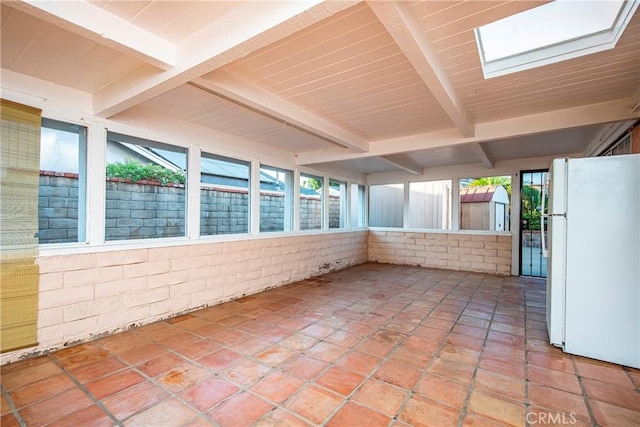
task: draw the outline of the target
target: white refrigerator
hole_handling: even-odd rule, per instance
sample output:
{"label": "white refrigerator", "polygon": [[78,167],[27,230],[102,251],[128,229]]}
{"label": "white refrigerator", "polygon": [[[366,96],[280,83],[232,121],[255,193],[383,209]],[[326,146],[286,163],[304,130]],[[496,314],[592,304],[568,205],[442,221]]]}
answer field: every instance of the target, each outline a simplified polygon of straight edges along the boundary
{"label": "white refrigerator", "polygon": [[640,155],[619,156],[554,160],[547,176],[548,205],[546,217],[547,226],[543,228],[543,253],[548,256],[547,271],[547,326],[551,344],[561,347],[565,352],[636,368],[640,368]]}

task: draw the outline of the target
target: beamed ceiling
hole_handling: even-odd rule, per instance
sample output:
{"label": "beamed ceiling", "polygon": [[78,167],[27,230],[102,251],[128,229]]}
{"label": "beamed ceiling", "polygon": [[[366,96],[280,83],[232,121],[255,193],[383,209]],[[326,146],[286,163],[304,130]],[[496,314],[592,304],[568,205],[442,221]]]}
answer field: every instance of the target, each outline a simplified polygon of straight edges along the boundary
{"label": "beamed ceiling", "polygon": [[394,171],[424,172],[425,168],[476,163],[492,168],[496,162],[534,157],[583,154],[613,131],[615,123],[631,123],[640,116],[640,12],[636,12],[614,49],[487,80],[483,76],[474,34],[476,27],[546,3],[542,1],[288,1],[139,1],[101,0],[65,2],[2,1],[1,62],[3,77],[24,75],[90,94],[94,116],[126,120],[128,114],[142,111],[212,129],[289,152],[300,165],[345,169],[364,174]]}

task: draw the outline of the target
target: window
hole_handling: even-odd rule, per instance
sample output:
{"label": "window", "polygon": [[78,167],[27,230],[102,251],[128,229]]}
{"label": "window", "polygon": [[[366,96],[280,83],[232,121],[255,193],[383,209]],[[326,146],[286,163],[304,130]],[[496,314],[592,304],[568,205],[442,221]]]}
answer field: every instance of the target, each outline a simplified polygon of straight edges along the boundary
{"label": "window", "polygon": [[617,42],[638,6],[638,2],[617,0],[603,1],[583,1],[557,0],[480,27],[475,30],[478,48],[485,78],[494,77],[561,61],[613,48]]}
{"label": "window", "polygon": [[300,177],[300,230],[318,229],[322,229],[323,219],[323,178],[311,175],[301,174]]}
{"label": "window", "polygon": [[38,239],[41,244],[53,243],[82,242],[86,241],[86,128],[76,125],[43,118],[41,130],[40,176],[39,181],[38,214]]}
{"label": "window", "polygon": [[159,238],[185,236],[186,177],[187,149],[110,132],[107,137],[107,166],[105,236],[106,241],[117,240]]}
{"label": "window", "polygon": [[288,231],[292,230],[293,208],[292,190],[293,188],[293,172],[288,170],[276,168],[268,166],[261,166],[260,171],[260,232]]}
{"label": "window", "polygon": [[350,211],[350,221],[349,226],[352,228],[356,228],[365,227],[365,187],[361,185],[355,184],[351,184],[351,193],[350,198],[351,202]]}
{"label": "window", "polygon": [[444,181],[413,182],[409,184],[409,215],[410,227],[415,228],[440,229],[442,230],[451,228],[451,180],[442,180]]}
{"label": "window", "polygon": [[601,154],[601,156],[606,156],[621,155],[630,154],[632,153],[631,138],[631,133],[628,133],[622,137]]}
{"label": "window", "polygon": [[460,179],[460,229],[473,230],[504,231],[510,231],[511,177],[506,176],[470,178]]}
{"label": "window", "polygon": [[374,227],[394,227],[403,228],[403,222],[404,186],[405,184],[389,184],[385,185],[371,185],[369,188],[369,226]]}
{"label": "window", "polygon": [[249,233],[249,195],[250,163],[202,152],[201,158],[200,235],[211,235]]}
{"label": "window", "polygon": [[330,180],[329,197],[330,197],[329,220],[329,228],[342,228],[346,227],[346,204],[347,200],[346,191],[346,182],[334,180]]}

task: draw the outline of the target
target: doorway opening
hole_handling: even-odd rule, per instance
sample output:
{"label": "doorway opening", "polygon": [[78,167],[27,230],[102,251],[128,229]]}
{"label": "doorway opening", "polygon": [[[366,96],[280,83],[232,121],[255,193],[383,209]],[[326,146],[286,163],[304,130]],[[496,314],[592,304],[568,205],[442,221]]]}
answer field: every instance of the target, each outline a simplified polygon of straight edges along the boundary
{"label": "doorway opening", "polygon": [[535,170],[533,171],[522,171],[521,173],[520,240],[520,275],[534,277],[547,277],[547,259],[543,256],[541,238],[543,184],[546,178],[547,170]]}

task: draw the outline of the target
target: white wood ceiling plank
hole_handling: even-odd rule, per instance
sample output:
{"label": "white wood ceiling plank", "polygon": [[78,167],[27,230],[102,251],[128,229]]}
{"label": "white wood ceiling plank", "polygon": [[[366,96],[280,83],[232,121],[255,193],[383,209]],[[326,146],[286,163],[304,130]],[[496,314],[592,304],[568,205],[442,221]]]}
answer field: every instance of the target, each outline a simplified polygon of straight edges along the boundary
{"label": "white wood ceiling plank", "polygon": [[[211,21],[211,17],[219,17],[240,6],[242,2],[237,0],[231,1],[208,1],[180,2],[192,4],[192,7],[185,8],[178,14],[174,16],[163,25],[157,29],[157,33],[162,37],[176,44],[181,42],[195,31],[208,25]],[[190,25],[185,25],[186,21]]]}
{"label": "white wood ceiling plank", "polygon": [[[234,74],[246,76],[246,80],[263,87],[268,83],[259,80],[281,70],[288,70],[296,67],[305,61],[299,55],[310,49],[317,49],[321,51],[327,51],[326,46],[332,43],[337,39],[343,40],[348,38],[348,43],[355,43],[347,35],[360,31],[363,28],[377,22],[367,7],[362,3],[337,13],[328,20],[319,21],[300,31],[292,34],[288,37],[275,42],[229,64],[229,71]],[[368,13],[369,17],[363,16],[363,12]]]}
{"label": "white wood ceiling plank", "polygon": [[128,21],[109,13],[98,7],[84,0],[79,0],[72,2],[43,2],[35,0],[19,0],[11,3],[11,6],[42,20],[63,28],[99,43],[137,58],[161,68],[169,68],[175,64],[175,46],[151,33],[144,30]]}
{"label": "white wood ceiling plank", "polygon": [[[351,121],[360,118],[371,119],[374,115],[380,119],[388,115],[395,118],[407,115],[411,116],[415,119],[419,119],[422,114],[427,114],[432,117],[441,117],[446,119],[446,116],[432,107],[437,107],[435,101],[430,107],[426,105],[421,97],[416,97],[414,93],[409,94],[403,99],[398,99],[394,100],[388,99],[381,99],[380,101],[366,107],[357,109],[349,108],[337,109],[335,110],[338,115],[345,115]],[[383,122],[393,122],[392,118]],[[351,107],[347,103],[344,107]],[[425,122],[430,121],[425,118]]]}
{"label": "white wood ceiling plank", "polygon": [[447,62],[444,54],[451,55],[465,54],[469,52],[474,51],[477,55],[477,46],[473,32],[468,31],[451,36],[432,43],[433,48],[443,59],[443,63]]}
{"label": "white wood ceiling plank", "polygon": [[1,8],[3,18],[2,29],[3,34],[11,34],[11,44],[3,40],[1,52],[2,58],[2,67],[8,69],[14,70],[14,63],[19,60],[20,56],[29,48],[33,41],[35,36],[42,30],[40,23],[37,21],[29,19],[22,13],[14,10],[2,3]]}
{"label": "white wood ceiling plank", "polygon": [[437,110],[437,104],[434,100],[431,105],[425,103],[423,98],[419,96],[424,89],[418,87],[415,92],[403,91],[399,94],[407,95],[404,97],[394,98],[376,97],[371,99],[372,103],[362,108],[363,103],[358,99],[355,103],[346,102],[339,108],[332,106],[331,111],[335,111],[339,115],[344,115],[350,119],[354,119],[360,117],[369,117],[373,115],[384,117],[384,115],[390,114],[400,116],[405,114],[419,116],[420,112],[426,112],[433,117],[447,117],[442,112]]}
{"label": "white wood ceiling plank", "polygon": [[[130,22],[137,26],[155,34],[161,33],[158,31],[166,26],[172,21],[194,6],[195,3],[188,1],[155,1],[149,3],[145,7],[140,9],[134,16],[130,18]],[[194,28],[199,28],[197,27],[194,22]],[[176,42],[174,39],[172,43]]]}
{"label": "white wood ceiling plank", "polygon": [[95,45],[92,49],[86,52],[86,54],[79,58],[75,64],[74,69],[69,72],[68,71],[66,85],[71,86],[74,80],[87,91],[93,92],[99,89],[115,79],[119,78],[123,72],[127,72],[139,65],[127,58],[124,58],[113,50],[100,45]]}
{"label": "white wood ceiling plank", "polygon": [[[303,38],[298,45],[292,46],[288,44],[280,51],[274,49],[270,50],[274,56],[269,62],[267,58],[261,57],[263,61],[251,61],[243,62],[241,66],[232,66],[231,71],[235,73],[248,75],[252,83],[267,87],[272,82],[286,81],[287,76],[308,73],[320,67],[335,66],[335,62],[345,61],[355,55],[363,55],[372,50],[387,50],[393,47],[393,41],[385,34],[376,33],[372,32],[373,23],[369,27],[361,28],[337,35],[335,33],[319,34],[321,41],[316,41],[310,38]],[[395,53],[392,49],[391,54]]]}
{"label": "white wood ceiling plank", "polygon": [[124,19],[128,20],[132,19],[145,8],[151,4],[151,1],[140,0],[132,1],[111,0],[105,1],[95,1],[89,0],[90,3],[118,16]]}
{"label": "white wood ceiling plank", "polygon": [[242,81],[229,73],[220,70],[214,74],[210,74],[205,78],[197,79],[193,82],[205,89],[229,98],[234,101],[287,123],[297,126],[307,131],[321,136],[345,148],[353,149],[357,151],[364,151],[368,149],[366,142],[361,137],[351,133],[320,117],[266,91]]}
{"label": "white wood ceiling plank", "polygon": [[[336,110],[336,115],[345,114],[350,115],[366,111],[375,111],[384,104],[402,101],[411,102],[418,99],[422,100],[424,104],[432,108],[438,108],[437,104],[431,95],[421,83],[413,83],[407,82],[399,86],[386,83],[380,85],[378,91],[375,84],[366,90],[359,90],[350,95],[349,85],[337,85],[329,92],[319,90],[307,93],[300,97],[290,98],[296,102],[313,104],[313,110],[326,111]],[[330,94],[335,95],[330,99],[326,99]],[[402,110],[408,110],[408,106]]]}
{"label": "white wood ceiling plank", "polygon": [[435,42],[441,39],[449,37],[453,34],[458,34],[472,30],[476,27],[485,25],[516,13],[522,12],[531,8],[549,2],[547,1],[534,2],[526,1],[511,1],[507,2],[483,1],[466,1],[464,2],[456,2],[454,7],[443,9],[441,13],[436,14],[419,19],[421,24],[427,31],[427,35],[429,39]]}
{"label": "white wood ceiling plank", "polygon": [[609,57],[603,56],[604,60],[592,60],[569,65],[562,68],[532,70],[503,77],[498,80],[492,79],[484,81],[477,76],[471,75],[465,79],[461,78],[457,79],[456,83],[460,89],[460,93],[465,102],[476,103],[471,98],[475,96],[479,101],[493,102],[497,99],[501,99],[504,95],[519,96],[527,93],[554,88],[559,91],[562,87],[569,87],[580,82],[586,82],[600,78],[606,81],[615,80],[615,76],[620,73],[636,70],[640,67],[640,58],[633,58],[637,54],[633,53],[629,56],[614,55],[615,61],[609,61]]}
{"label": "white wood ceiling plank", "polygon": [[43,32],[46,27],[46,37],[48,41],[42,46],[46,46],[45,50],[38,47],[38,51],[46,50],[47,54],[42,56],[45,60],[41,66],[41,73],[51,79],[56,80],[67,75],[72,75],[76,78],[82,78],[78,73],[76,65],[79,60],[98,45],[93,41],[78,37],[71,33],[63,29],[47,24],[43,24]]}
{"label": "white wood ceiling plank", "polygon": [[587,94],[592,97],[599,96],[604,96],[614,100],[616,93],[611,93],[616,87],[623,91],[630,88],[629,84],[633,86],[633,82],[638,82],[638,68],[632,67],[625,72],[616,73],[615,80],[608,79],[606,76],[586,77],[581,81],[573,81],[557,86],[547,86],[538,88],[538,86],[531,86],[529,90],[523,91],[518,90],[510,91],[503,91],[492,94],[485,93],[472,97],[466,98],[470,109],[479,108],[488,108],[497,103],[498,101],[507,108],[512,105],[529,102],[539,99],[545,100],[551,104],[560,99],[570,100],[573,96]]}
{"label": "white wood ceiling plank", "polygon": [[295,82],[308,80],[312,82],[347,71],[354,72],[359,69],[370,68],[373,61],[395,58],[399,55],[397,47],[387,38],[380,37],[368,40],[353,46],[347,46],[342,49],[337,49],[332,51],[314,55],[312,60],[299,63],[297,67],[285,69],[261,79],[256,84],[263,85],[270,90],[294,87],[300,83]]}
{"label": "white wood ceiling plank", "polygon": [[450,82],[445,70],[442,65],[440,59],[430,46],[430,42],[426,39],[409,4],[388,2],[369,2],[368,4],[381,22],[389,32],[441,106],[461,133],[465,136],[473,136],[474,132],[473,125],[466,113],[464,106]]}
{"label": "white wood ceiling plank", "polygon": [[471,138],[463,137],[455,130],[449,129],[404,137],[370,142],[370,151],[366,153],[312,152],[299,155],[298,164],[305,165],[333,161],[403,153],[418,150],[476,142],[484,142],[545,133],[564,129],[631,119],[640,116],[629,110],[629,98],[556,110],[548,110],[540,113],[527,115],[489,122],[480,122],[476,124],[476,135]]}
{"label": "white wood ceiling plank", "polygon": [[119,82],[94,94],[94,111],[96,115],[107,117],[138,104],[225,65],[252,52],[286,37],[297,31],[300,27],[304,27],[329,17],[353,5],[351,1],[334,1],[323,3],[319,0],[308,0],[291,3],[253,2],[246,3],[220,18],[182,42],[178,47],[177,58],[178,66],[164,72],[141,79],[137,76],[123,78]]}
{"label": "white wood ceiling plank", "polygon": [[410,66],[402,54],[397,52],[395,56],[387,56],[381,57],[374,54],[368,56],[369,60],[365,62],[354,61],[347,66],[338,67],[330,66],[314,70],[304,75],[292,74],[288,80],[271,86],[273,92],[286,98],[296,96],[316,90],[326,93],[336,90],[341,86],[350,85],[356,82],[368,82],[372,90],[380,80],[391,81],[396,73],[404,72]]}

